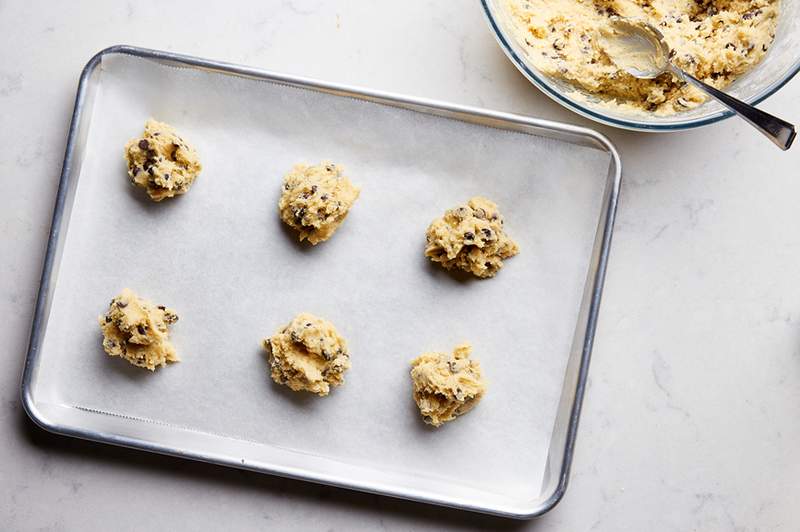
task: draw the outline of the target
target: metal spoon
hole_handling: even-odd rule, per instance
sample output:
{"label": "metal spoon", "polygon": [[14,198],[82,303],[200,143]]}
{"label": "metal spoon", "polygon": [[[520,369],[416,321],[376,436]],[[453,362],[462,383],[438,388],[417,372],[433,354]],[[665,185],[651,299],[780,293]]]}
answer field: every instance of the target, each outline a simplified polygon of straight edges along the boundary
{"label": "metal spoon", "polygon": [[643,79],[652,79],[667,71],[691,83],[716,99],[760,131],[781,149],[788,150],[796,136],[795,126],[781,119],[771,115],[733,97],[699,80],[675,65],[670,60],[671,50],[660,31],[649,23],[643,21],[614,17],[612,21],[612,32],[603,36],[606,51],[615,64],[635,77]]}

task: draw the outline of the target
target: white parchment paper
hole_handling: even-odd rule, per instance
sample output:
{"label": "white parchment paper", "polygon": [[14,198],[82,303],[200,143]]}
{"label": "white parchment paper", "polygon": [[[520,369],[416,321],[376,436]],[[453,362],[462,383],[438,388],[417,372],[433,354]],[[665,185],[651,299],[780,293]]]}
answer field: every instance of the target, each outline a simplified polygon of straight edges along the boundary
{"label": "white parchment paper", "polygon": [[[43,347],[37,393],[53,402],[138,417],[389,470],[417,472],[502,493],[537,495],[585,277],[609,161],[606,153],[553,140],[475,125],[275,84],[168,66],[130,56],[106,56]],[[474,195],[484,195],[499,203],[508,231],[522,249],[493,280],[459,280],[423,258],[425,228],[435,216]],[[331,319],[350,344],[352,364],[344,385],[325,398],[294,393],[271,382],[260,341],[303,310]],[[340,163],[363,192],[343,226],[331,240],[313,248],[298,244],[278,219],[277,206],[282,176],[297,162],[317,163],[325,158]],[[449,350],[462,340],[471,342],[490,385],[486,397],[474,411],[437,431],[421,423],[410,393],[409,360],[427,350]],[[103,354],[97,318],[123,286],[178,311],[180,318],[171,335],[183,361],[153,374]],[[198,149],[205,168],[188,195],[156,204],[128,184],[122,154],[125,141],[139,134],[150,116],[171,124]]]}

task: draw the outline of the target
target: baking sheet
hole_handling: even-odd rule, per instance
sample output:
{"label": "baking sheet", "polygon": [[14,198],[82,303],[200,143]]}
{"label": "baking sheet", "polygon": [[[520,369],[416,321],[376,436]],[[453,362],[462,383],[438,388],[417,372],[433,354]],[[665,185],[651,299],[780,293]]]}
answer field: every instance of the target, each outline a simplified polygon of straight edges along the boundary
{"label": "baking sheet", "polygon": [[[396,472],[472,488],[515,499],[536,498],[541,488],[546,458],[611,160],[607,152],[532,135],[485,127],[283,85],[170,66],[137,57],[110,55],[103,58],[88,137],[39,361],[35,393],[40,401],[105,412],[321,457],[377,471]],[[499,202],[509,232],[522,248],[494,280],[463,280],[438,269],[422,256],[427,224],[446,209],[478,193]],[[344,384],[325,399],[291,392],[271,382],[259,341],[302,310],[330,319],[348,340],[353,362]],[[316,163],[325,158],[341,164],[363,193],[334,239],[313,248],[297,244],[278,219],[276,206],[283,174],[296,162]],[[184,361],[152,374],[103,355],[96,318],[125,285],[157,303],[174,307],[182,319],[173,327],[173,340]],[[448,350],[461,341],[470,341],[489,381],[489,391],[475,411],[437,430],[423,425],[410,395],[409,360],[426,350]],[[155,205],[127,183],[121,149],[150,116],[170,123],[198,149],[205,169],[188,195]]]}

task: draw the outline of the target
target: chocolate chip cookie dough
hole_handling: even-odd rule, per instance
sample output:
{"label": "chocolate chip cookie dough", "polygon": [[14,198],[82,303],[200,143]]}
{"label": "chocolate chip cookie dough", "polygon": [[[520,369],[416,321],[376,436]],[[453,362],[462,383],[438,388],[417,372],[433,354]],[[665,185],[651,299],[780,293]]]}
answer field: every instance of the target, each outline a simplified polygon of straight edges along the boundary
{"label": "chocolate chip cookie dough", "polygon": [[470,358],[471,346],[465,343],[457,346],[452,354],[436,352],[426,353],[413,360],[411,374],[413,389],[413,396],[425,423],[438,427],[473,409],[481,399],[486,389],[479,362]]}
{"label": "chocolate chip cookie dough", "polygon": [[503,267],[503,260],[515,256],[519,251],[518,245],[504,232],[504,221],[495,203],[483,197],[474,197],[466,204],[447,210],[444,216],[433,221],[427,229],[425,255],[433,261],[438,262],[447,269],[460,269],[481,278],[493,277]]}
{"label": "chocolate chip cookie dough", "polygon": [[300,313],[288,324],[271,337],[263,340],[262,345],[268,352],[271,376],[276,383],[283,384],[295,391],[305,390],[321,396],[328,396],[331,386],[339,386],[344,382],[343,375],[350,366],[349,355],[345,339],[340,336],[332,323],[308,313]]}
{"label": "chocolate chip cookie dough", "polygon": [[343,222],[352,206],[358,197],[360,192],[343,173],[342,167],[330,162],[323,162],[315,167],[299,163],[284,177],[283,191],[279,201],[279,212],[282,220],[291,227],[297,230],[300,242],[307,239],[313,246],[330,238]]}
{"label": "chocolate chip cookie dough", "polygon": [[131,183],[144,189],[151,199],[157,202],[167,198],[186,193],[202,169],[195,149],[179,136],[172,127],[164,123],[149,119],[146,123],[142,137],[132,139],[127,144],[124,151]]}
{"label": "chocolate chip cookie dough", "polygon": [[177,321],[178,317],[173,310],[161,305],[157,306],[139,297],[129,289],[125,289],[111,301],[108,311],[98,319],[104,337],[102,343],[104,351],[109,355],[121,357],[136,366],[148,369],[152,371],[169,363],[179,361],[174,347],[169,341],[168,327]]}
{"label": "chocolate chip cookie dough", "polygon": [[705,101],[705,95],[668,72],[652,80],[637,79],[615,66],[604,48],[602,35],[610,30],[609,18],[616,15],[646,20],[659,29],[674,52],[673,61],[690,74],[718,88],[723,88],[758,64],[767,52],[773,41],[780,9],[780,0],[503,0],[513,34],[527,52],[527,59],[546,75],[566,81],[612,106],[629,111],[644,111],[667,115],[692,108]]}

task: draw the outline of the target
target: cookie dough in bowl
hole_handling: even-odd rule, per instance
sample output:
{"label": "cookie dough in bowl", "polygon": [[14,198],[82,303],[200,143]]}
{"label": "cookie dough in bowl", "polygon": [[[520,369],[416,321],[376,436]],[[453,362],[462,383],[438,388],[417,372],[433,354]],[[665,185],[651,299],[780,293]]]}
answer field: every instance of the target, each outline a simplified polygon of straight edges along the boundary
{"label": "cookie dough in bowl", "polygon": [[201,171],[202,167],[195,149],[187,142],[168,124],[151,119],[146,122],[143,136],[129,140],[124,151],[131,183],[143,189],[153,201],[158,202],[187,192]]}
{"label": "cookie dough in bowl", "polygon": [[345,371],[350,368],[350,360],[346,341],[338,332],[331,322],[308,313],[301,313],[296,316],[285,326],[281,328],[272,336],[263,340],[262,345],[268,353],[271,377],[276,383],[285,385],[295,391],[307,391],[322,396],[328,395],[331,387],[343,384]]}
{"label": "cookie dough in bowl", "polygon": [[[712,98],[700,105],[692,101],[678,102],[678,97],[667,98],[654,110],[639,102],[627,104],[584,89],[560,75],[550,75],[536,64],[535,55],[545,53],[557,55],[552,42],[539,50],[535,49],[540,45],[528,39],[533,46],[526,44],[524,38],[531,34],[520,22],[510,8],[512,3],[522,9],[543,4],[543,0],[518,1],[512,0],[477,0],[482,6],[489,28],[501,49],[512,63],[528,81],[560,105],[591,120],[622,129],[651,132],[672,132],[701,127],[732,117],[734,113]],[[723,89],[731,95],[751,105],[758,105],[784,87],[800,70],[800,0],[781,0],[768,6],[777,6],[778,15],[774,22],[774,37],[759,61],[753,62],[752,50],[743,60],[752,64],[744,73],[734,75],[735,79]],[[719,14],[744,5],[730,0],[699,0],[695,5],[718,8]],[[597,6],[631,6],[644,12],[645,2],[621,1],[613,3],[605,2]],[[587,7],[596,5],[592,0],[580,0],[565,6],[587,12]],[[666,0],[655,0],[649,3],[653,10],[663,9]],[[732,47],[728,47],[723,56],[733,53]],[[744,11],[739,19],[751,19]],[[693,7],[694,2],[675,5]],[[593,42],[589,49],[593,51],[599,43]],[[664,32],[664,27],[655,22],[656,27]],[[560,4],[565,0],[553,0],[553,4]],[[759,19],[758,25],[763,28],[764,20]],[[684,17],[678,25],[687,25]],[[765,4],[756,0],[752,6]],[[670,105],[677,111],[669,112]],[[767,13],[762,9],[761,18]],[[685,109],[682,103],[689,103]],[[677,48],[681,46],[670,43]]]}
{"label": "cookie dough in bowl", "polygon": [[452,354],[436,352],[425,353],[412,361],[411,375],[413,390],[413,398],[419,409],[425,423],[438,427],[473,409],[481,399],[486,389],[479,361],[470,358],[471,346],[465,343],[457,346]]}
{"label": "cookie dough in bowl", "polygon": [[634,112],[647,112],[659,115],[670,115],[695,107],[705,101],[705,94],[668,72],[652,80],[637,79],[620,69],[611,61],[602,39],[603,34],[609,32],[611,18],[617,16],[646,20],[659,29],[674,52],[673,62],[692,75],[718,88],[724,88],[736,79],[749,71],[763,59],[774,39],[780,10],[780,0],[503,0],[515,38],[523,46],[528,60],[545,75],[567,82],[583,93],[598,98],[610,106]]}
{"label": "cookie dough in bowl", "polygon": [[162,305],[154,305],[150,302],[137,296],[132,290],[125,288],[119,295],[113,298],[106,313],[98,318],[103,335],[102,349],[109,355],[122,358],[132,364],[153,371],[170,363],[180,361],[176,351],[169,339],[169,327],[178,320],[177,314],[172,310]]}
{"label": "cookie dough in bowl", "polygon": [[341,166],[328,161],[324,161],[318,165],[297,164],[284,178],[282,193],[278,206],[281,219],[290,227],[297,230],[299,241],[307,240],[313,245],[328,240],[342,224],[361,191],[344,174]]}

